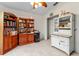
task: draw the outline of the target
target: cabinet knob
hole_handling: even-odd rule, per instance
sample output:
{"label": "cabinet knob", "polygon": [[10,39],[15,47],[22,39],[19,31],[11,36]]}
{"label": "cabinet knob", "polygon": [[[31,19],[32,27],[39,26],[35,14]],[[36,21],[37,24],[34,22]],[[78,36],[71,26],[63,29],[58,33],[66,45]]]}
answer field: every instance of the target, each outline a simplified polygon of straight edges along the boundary
{"label": "cabinet knob", "polygon": [[59,44],[60,46],[60,43]]}

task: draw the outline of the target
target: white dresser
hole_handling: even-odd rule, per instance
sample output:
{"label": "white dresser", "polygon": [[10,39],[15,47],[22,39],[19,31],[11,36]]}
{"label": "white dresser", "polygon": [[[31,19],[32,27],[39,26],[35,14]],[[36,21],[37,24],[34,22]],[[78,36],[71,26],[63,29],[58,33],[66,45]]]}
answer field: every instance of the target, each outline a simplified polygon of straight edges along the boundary
{"label": "white dresser", "polygon": [[59,49],[60,49],[65,52],[66,52],[69,56],[71,52],[74,51],[74,38],[71,37],[73,36],[64,36],[56,35],[52,34],[51,37],[51,46],[53,46]]}
{"label": "white dresser", "polygon": [[[51,46],[53,46],[65,52],[69,55],[70,55],[70,53],[74,51],[75,47],[74,46],[74,37],[75,35],[74,34],[75,30],[74,32],[75,28],[74,23],[75,23],[74,19],[74,15],[70,13],[71,14],[67,14],[58,18],[53,19],[53,34],[51,34]],[[56,28],[56,29],[55,30],[55,28]]]}

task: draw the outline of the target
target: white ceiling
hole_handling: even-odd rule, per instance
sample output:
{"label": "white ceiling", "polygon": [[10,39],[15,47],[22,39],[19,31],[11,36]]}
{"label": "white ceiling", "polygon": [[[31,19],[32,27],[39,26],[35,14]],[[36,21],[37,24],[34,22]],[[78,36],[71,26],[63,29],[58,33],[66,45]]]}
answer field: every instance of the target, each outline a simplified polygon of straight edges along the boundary
{"label": "white ceiling", "polygon": [[44,15],[53,8],[53,6],[54,2],[47,2],[47,8],[43,7],[40,7],[36,9],[33,9],[32,4],[31,6],[30,2],[0,2],[0,4],[4,6],[12,9],[19,10],[31,13],[35,14]]}

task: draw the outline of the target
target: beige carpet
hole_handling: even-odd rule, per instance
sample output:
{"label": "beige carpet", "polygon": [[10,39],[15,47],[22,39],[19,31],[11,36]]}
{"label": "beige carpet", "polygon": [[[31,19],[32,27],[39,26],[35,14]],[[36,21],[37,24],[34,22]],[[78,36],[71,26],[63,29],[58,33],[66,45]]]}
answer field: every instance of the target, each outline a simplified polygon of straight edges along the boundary
{"label": "beige carpet", "polygon": [[[6,56],[66,56],[68,55],[63,52],[53,47],[51,47],[51,43],[50,40],[44,40],[40,41],[40,42],[27,45],[19,46],[5,54],[3,55]],[[79,54],[75,53],[74,53],[70,56],[79,56]]]}

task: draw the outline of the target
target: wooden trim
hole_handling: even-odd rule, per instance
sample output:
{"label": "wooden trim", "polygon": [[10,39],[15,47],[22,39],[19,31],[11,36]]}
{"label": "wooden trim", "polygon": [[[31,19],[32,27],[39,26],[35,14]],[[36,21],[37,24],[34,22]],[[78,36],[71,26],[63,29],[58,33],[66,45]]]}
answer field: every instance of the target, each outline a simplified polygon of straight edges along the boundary
{"label": "wooden trim", "polygon": [[0,55],[3,55],[3,49],[0,49]]}

